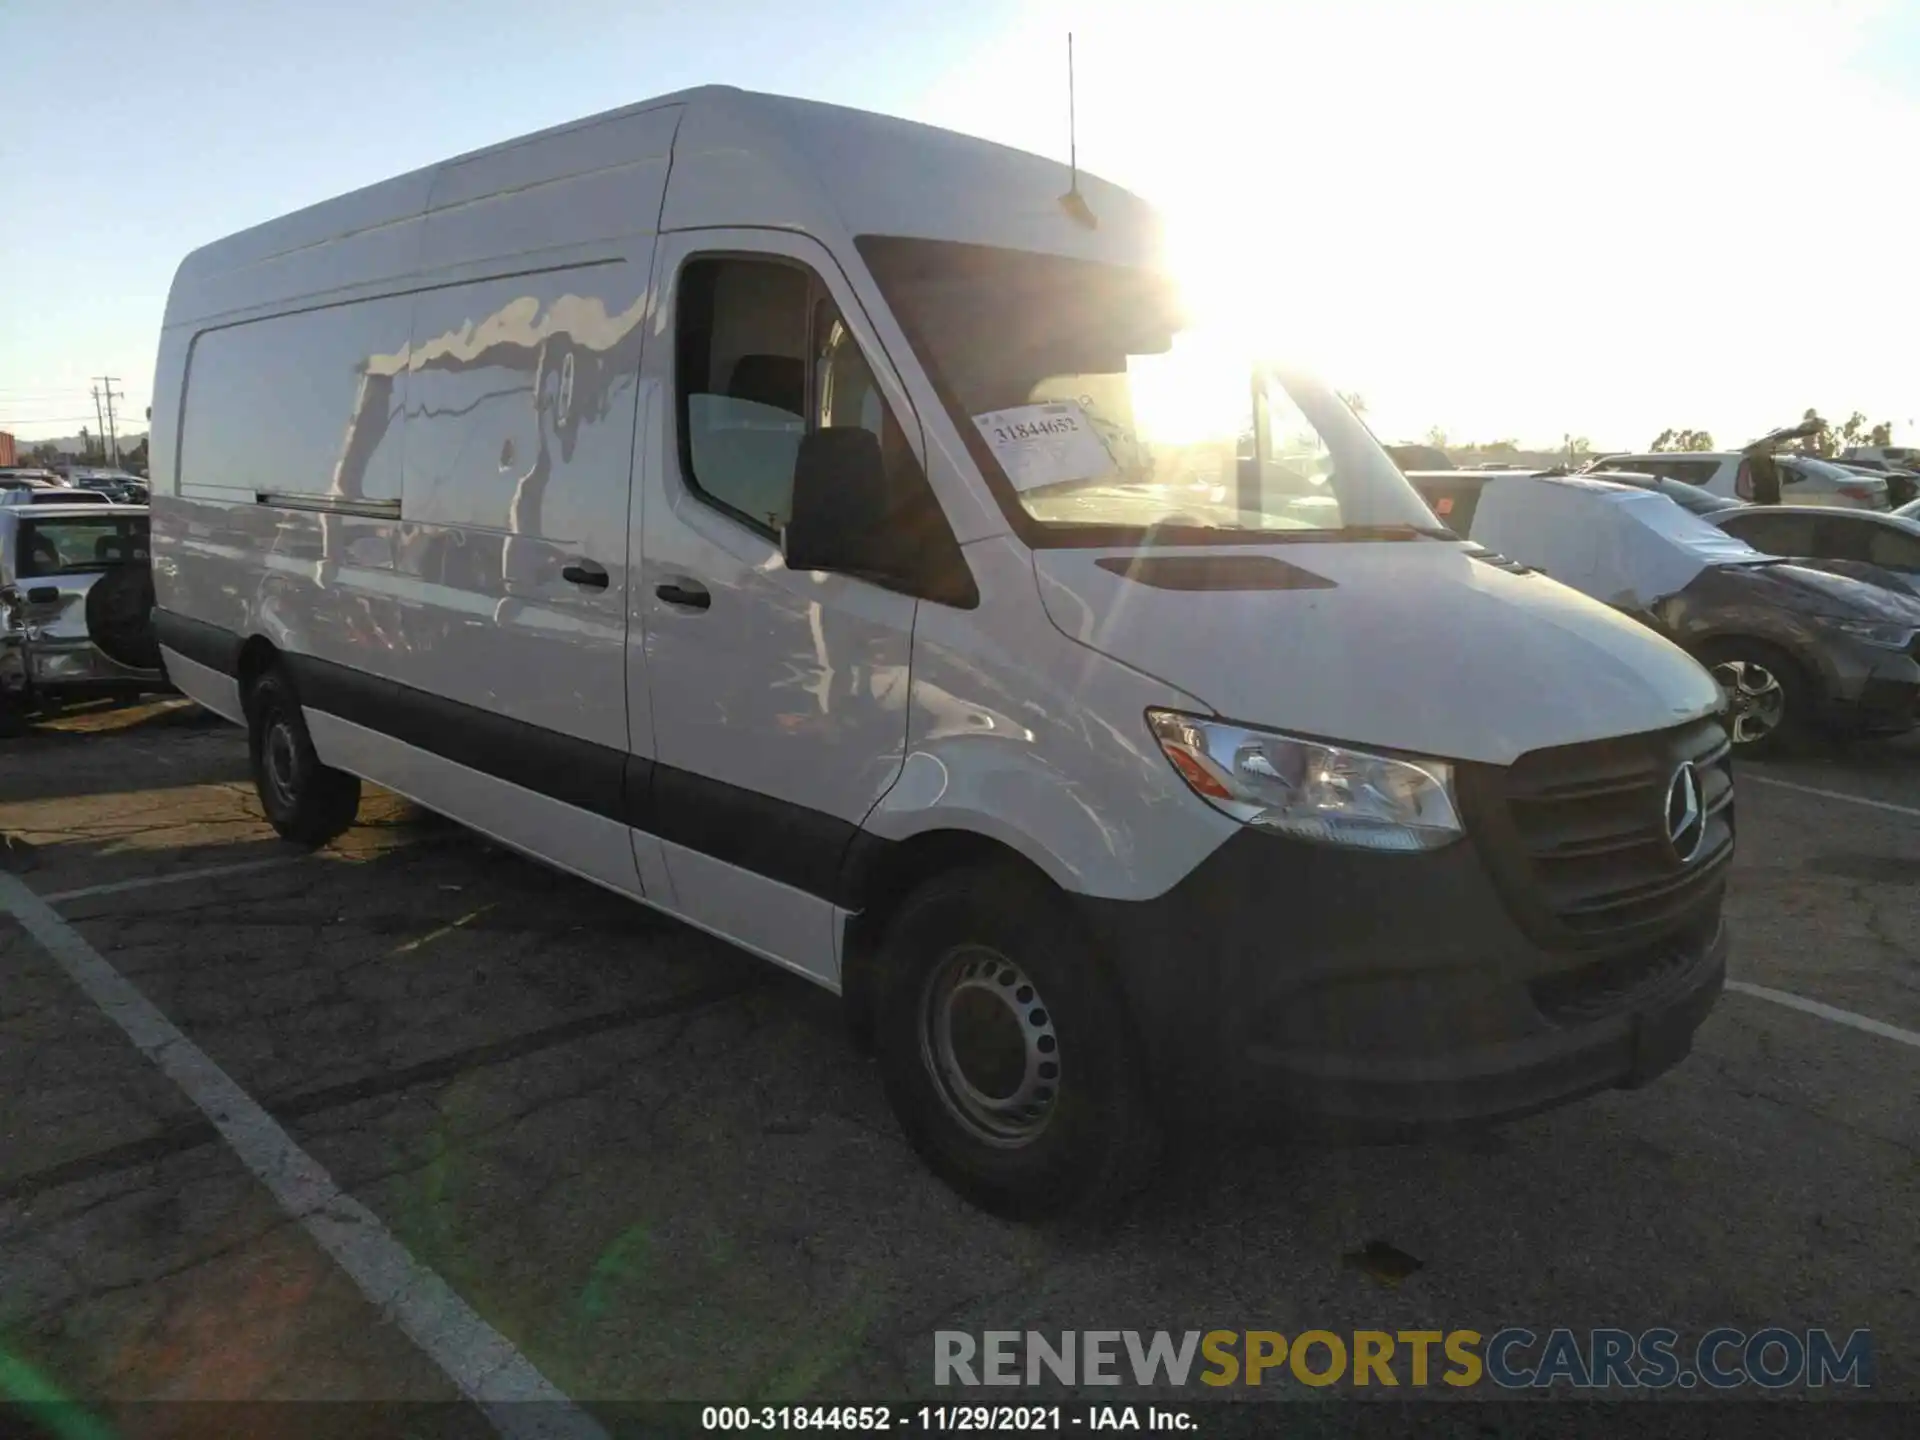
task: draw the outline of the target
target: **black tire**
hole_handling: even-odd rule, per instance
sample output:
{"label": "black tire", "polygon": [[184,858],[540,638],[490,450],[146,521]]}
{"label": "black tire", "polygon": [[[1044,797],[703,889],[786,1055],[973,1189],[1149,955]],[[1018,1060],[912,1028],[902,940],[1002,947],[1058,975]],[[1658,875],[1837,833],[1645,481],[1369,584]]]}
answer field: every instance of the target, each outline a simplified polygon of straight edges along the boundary
{"label": "black tire", "polygon": [[[1817,736],[1818,691],[1806,668],[1778,646],[1746,637],[1723,637],[1703,645],[1697,653],[1729,698],[1728,721],[1736,758],[1757,759],[1792,753],[1808,746]],[[1765,716],[1747,706],[1750,700],[1773,693],[1766,683],[1769,679],[1778,691],[1778,718],[1764,724]],[[1744,681],[1746,699],[1735,690]]]}
{"label": "black tire", "polygon": [[1147,1101],[1140,1048],[1118,991],[1064,901],[1039,880],[1009,867],[988,866],[939,875],[912,892],[887,925],[878,960],[875,1045],[889,1100],[910,1141],[931,1169],[968,1200],[991,1212],[1018,1220],[1109,1211],[1140,1187],[1158,1153],[1159,1138]]}
{"label": "black tire", "polygon": [[270,669],[255,682],[247,701],[251,764],[256,787],[267,820],[283,838],[311,847],[320,847],[350,828],[357,814],[361,790],[359,778],[324,765],[315,752],[293,685],[283,670]]}
{"label": "black tire", "polygon": [[132,669],[159,670],[163,662],[151,618],[155,600],[151,571],[144,566],[124,565],[108,570],[89,588],[84,605],[90,638],[99,650],[117,663]]}

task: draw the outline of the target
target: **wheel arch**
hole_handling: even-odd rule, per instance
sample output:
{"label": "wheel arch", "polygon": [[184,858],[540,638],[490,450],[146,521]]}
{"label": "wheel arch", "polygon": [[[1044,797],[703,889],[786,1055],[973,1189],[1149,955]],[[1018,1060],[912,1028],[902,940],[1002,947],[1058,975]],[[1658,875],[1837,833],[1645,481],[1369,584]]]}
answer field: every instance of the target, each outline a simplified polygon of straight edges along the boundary
{"label": "wheel arch", "polygon": [[853,839],[845,864],[849,894],[859,906],[848,914],[842,928],[840,976],[842,1001],[851,1035],[863,1051],[871,1048],[881,947],[888,926],[902,901],[930,878],[959,869],[997,865],[1020,870],[1059,895],[1067,894],[1045,868],[1009,843],[976,830],[942,826],[896,841],[884,841],[864,830]]}
{"label": "wheel arch", "polygon": [[251,692],[261,676],[276,664],[280,656],[278,648],[264,636],[254,634],[242,644],[237,661],[235,674],[243,710],[251,720]]}

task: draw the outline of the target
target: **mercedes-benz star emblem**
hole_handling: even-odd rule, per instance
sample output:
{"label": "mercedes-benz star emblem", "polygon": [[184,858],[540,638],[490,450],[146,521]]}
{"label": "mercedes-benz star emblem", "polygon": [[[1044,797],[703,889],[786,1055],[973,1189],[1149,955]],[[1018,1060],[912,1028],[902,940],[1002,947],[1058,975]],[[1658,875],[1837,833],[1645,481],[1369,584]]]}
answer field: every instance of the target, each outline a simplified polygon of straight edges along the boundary
{"label": "mercedes-benz star emblem", "polygon": [[1705,820],[1699,775],[1693,763],[1685,762],[1676,769],[1669,783],[1665,804],[1665,821],[1667,834],[1676,857],[1683,865],[1692,862],[1701,847],[1705,834]]}

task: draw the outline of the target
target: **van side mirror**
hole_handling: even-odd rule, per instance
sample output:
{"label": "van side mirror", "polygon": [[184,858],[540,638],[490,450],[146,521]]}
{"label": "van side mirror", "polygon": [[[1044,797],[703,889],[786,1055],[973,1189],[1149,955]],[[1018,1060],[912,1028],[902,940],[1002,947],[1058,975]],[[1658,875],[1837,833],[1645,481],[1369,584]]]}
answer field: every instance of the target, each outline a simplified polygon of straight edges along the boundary
{"label": "van side mirror", "polygon": [[790,570],[816,570],[885,576],[897,569],[898,539],[890,530],[890,501],[886,471],[878,436],[856,425],[822,428],[805,436],[798,447],[788,521],[782,536],[785,561]]}

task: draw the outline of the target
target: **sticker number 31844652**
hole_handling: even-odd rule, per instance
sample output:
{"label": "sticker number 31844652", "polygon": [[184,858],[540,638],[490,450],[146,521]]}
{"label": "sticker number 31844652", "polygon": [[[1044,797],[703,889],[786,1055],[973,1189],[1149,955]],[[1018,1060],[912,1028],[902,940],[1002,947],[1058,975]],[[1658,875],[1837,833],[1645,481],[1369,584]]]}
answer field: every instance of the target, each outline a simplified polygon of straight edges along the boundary
{"label": "sticker number 31844652", "polygon": [[974,415],[973,422],[1017,490],[1024,491],[1048,485],[1097,477],[1114,469],[1113,459],[1079,404],[1069,401],[1025,405]]}

